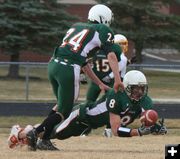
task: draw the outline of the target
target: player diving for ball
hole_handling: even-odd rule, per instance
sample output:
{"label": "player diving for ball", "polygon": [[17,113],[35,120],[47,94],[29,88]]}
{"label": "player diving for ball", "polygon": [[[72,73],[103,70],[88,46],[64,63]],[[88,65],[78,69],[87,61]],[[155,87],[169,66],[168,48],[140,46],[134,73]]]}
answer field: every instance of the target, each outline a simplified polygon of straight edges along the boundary
{"label": "player diving for ball", "polygon": [[[142,112],[146,110],[153,109],[153,104],[151,98],[147,95],[148,91],[148,86],[147,81],[145,76],[141,71],[133,70],[126,73],[123,83],[125,87],[125,91],[119,91],[116,93],[112,89],[105,95],[95,103],[83,103],[75,106],[73,110],[67,119],[61,123],[57,124],[54,128],[51,137],[52,139],[56,138],[61,140],[66,139],[73,136],[79,136],[83,134],[90,133],[91,129],[95,129],[106,125],[110,123],[112,131],[114,135],[120,137],[124,137],[141,136],[151,134],[163,135],[167,133],[166,126],[161,122],[151,126],[145,126],[142,122],[140,128],[131,128],[127,126],[135,120],[135,119],[140,117]],[[19,145],[26,144],[26,134],[34,127],[29,125],[23,129],[18,125],[14,125],[11,130],[8,140],[9,147],[13,148]],[[41,142],[42,139],[39,139],[36,144],[36,148],[42,150],[52,150],[47,147],[42,147]]]}

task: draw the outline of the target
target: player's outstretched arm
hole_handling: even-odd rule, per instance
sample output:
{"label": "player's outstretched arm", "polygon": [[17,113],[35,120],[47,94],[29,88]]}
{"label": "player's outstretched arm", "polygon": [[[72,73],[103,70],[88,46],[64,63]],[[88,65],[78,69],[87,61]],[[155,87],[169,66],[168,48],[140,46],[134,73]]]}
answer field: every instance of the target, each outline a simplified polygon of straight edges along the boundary
{"label": "player's outstretched arm", "polygon": [[150,126],[148,127],[143,125],[137,129],[133,129],[126,127],[122,127],[121,124],[121,119],[119,115],[112,113],[110,113],[110,122],[112,131],[114,136],[125,137],[139,136],[151,134],[152,132],[152,126]]}
{"label": "player's outstretched arm", "polygon": [[119,89],[120,87],[123,91],[124,90],[124,86],[122,82],[120,77],[119,70],[118,61],[116,56],[114,52],[110,52],[107,56],[110,66],[114,75],[114,89],[116,93]]}

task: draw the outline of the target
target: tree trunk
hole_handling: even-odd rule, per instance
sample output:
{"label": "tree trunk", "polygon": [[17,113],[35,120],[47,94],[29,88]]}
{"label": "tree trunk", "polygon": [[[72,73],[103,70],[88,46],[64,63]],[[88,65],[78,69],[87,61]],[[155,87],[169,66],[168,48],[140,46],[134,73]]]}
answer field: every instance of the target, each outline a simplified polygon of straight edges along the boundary
{"label": "tree trunk", "polygon": [[[11,64],[9,68],[9,71],[7,76],[10,78],[18,78],[19,76],[19,64]],[[19,58],[20,54],[19,52],[12,54],[10,58],[10,61],[13,62],[19,62]]]}
{"label": "tree trunk", "polygon": [[135,43],[135,48],[137,60],[137,63],[140,63],[138,64],[142,63],[142,55],[143,45],[143,41],[141,40],[136,40]]}

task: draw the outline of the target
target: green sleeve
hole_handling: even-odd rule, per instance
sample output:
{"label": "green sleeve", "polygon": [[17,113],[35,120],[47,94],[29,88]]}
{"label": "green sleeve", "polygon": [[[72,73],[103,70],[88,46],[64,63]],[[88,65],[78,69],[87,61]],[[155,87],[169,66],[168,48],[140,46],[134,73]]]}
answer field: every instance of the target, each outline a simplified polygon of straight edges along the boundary
{"label": "green sleeve", "polygon": [[142,105],[143,109],[148,110],[149,109],[153,109],[153,104],[152,100],[149,96],[145,96],[143,100],[142,101]]}

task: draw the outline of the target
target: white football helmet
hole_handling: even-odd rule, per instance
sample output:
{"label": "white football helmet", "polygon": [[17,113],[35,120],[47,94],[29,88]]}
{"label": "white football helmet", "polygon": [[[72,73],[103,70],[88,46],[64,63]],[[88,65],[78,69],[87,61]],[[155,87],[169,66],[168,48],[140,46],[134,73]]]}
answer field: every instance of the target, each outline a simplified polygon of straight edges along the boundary
{"label": "white football helmet", "polygon": [[114,43],[116,43],[120,45],[123,51],[123,53],[126,53],[128,50],[128,41],[126,37],[124,35],[120,34],[116,34],[114,37]]}
{"label": "white football helmet", "polygon": [[94,22],[96,22],[104,24],[108,26],[110,26],[110,25],[113,20],[113,14],[111,10],[111,9],[106,6],[101,4],[98,4],[94,6],[89,10],[88,16],[88,20]]}
{"label": "white football helmet", "polygon": [[132,70],[128,72],[127,72],[124,77],[123,82],[125,89],[125,90],[127,94],[131,99],[135,101],[139,101],[143,96],[147,94],[148,90],[148,85],[145,75],[141,72],[137,70]]}

